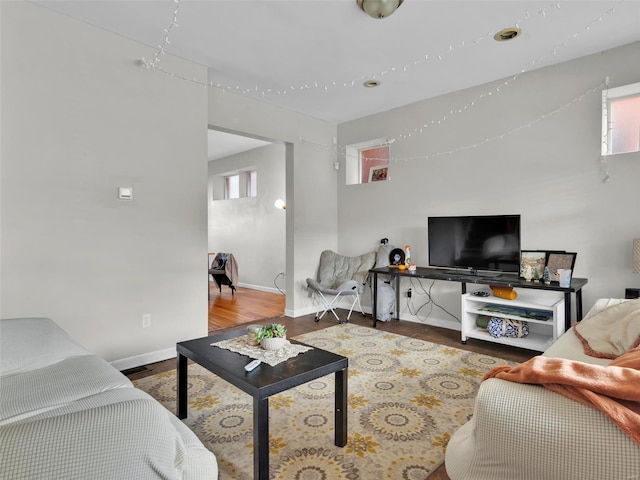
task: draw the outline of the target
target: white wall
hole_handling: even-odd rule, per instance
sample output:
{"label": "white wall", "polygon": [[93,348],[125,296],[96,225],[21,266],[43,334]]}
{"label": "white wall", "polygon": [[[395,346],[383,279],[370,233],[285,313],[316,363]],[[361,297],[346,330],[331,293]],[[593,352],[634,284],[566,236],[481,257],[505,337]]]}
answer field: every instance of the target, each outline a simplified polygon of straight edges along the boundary
{"label": "white wall", "polygon": [[[398,246],[411,245],[412,259],[419,265],[427,266],[426,222],[428,216],[514,213],[522,215],[522,249],[557,249],[577,252],[575,275],[590,280],[583,291],[585,313],[599,297],[622,297],[625,287],[639,286],[640,278],[631,271],[631,240],[640,235],[637,213],[640,209],[640,155],[636,153],[609,158],[610,183],[603,183],[600,167],[601,124],[601,88],[576,103],[571,101],[610,77],[612,87],[637,82],[640,42],[630,45],[562,64],[526,73],[498,92],[499,82],[427,100],[376,115],[339,125],[339,145],[347,145],[375,138],[411,135],[392,144],[390,166],[391,181],[360,185],[345,185],[342,168],[338,191],[338,243],[341,250],[354,251],[385,237]],[[459,317],[460,307],[460,284],[443,282],[435,285],[432,291],[434,300]],[[559,112],[501,139],[484,142],[559,109]],[[452,318],[435,307],[430,319],[435,322]],[[474,148],[426,159],[427,155],[457,150],[466,145]],[[415,309],[425,301],[426,295],[413,295],[412,304]],[[483,93],[485,97],[461,113],[450,114],[469,105]],[[449,116],[439,125],[418,130],[424,125]],[[402,308],[407,318],[417,319],[409,314],[404,299]],[[425,306],[420,317],[430,310]]]}
{"label": "white wall", "polygon": [[[238,265],[238,285],[276,292],[274,280],[281,273],[286,271],[286,212],[275,208],[274,203],[276,199],[286,197],[285,145],[279,144],[272,144],[209,162],[209,210],[208,239],[210,252],[232,252]],[[244,197],[236,199],[219,199],[224,197],[224,175],[247,170],[257,171],[257,197]],[[284,278],[278,277],[277,286],[284,290]]]}
{"label": "white wall", "polygon": [[[136,59],[153,55],[150,48],[26,2],[0,2],[2,46],[1,241],[1,317],[46,316],[54,319],[85,347],[111,361],[154,352],[175,352],[175,342],[207,334],[207,273],[204,268],[207,249],[207,91],[203,87],[136,66]],[[162,65],[189,78],[206,78],[206,68],[166,55]],[[135,200],[126,202],[116,200],[116,187],[133,185]],[[152,328],[141,329],[141,314],[152,314]]]}
{"label": "white wall", "polygon": [[[295,317],[315,311],[306,288],[306,278],[314,276],[317,269],[320,253],[326,249],[337,250],[337,173],[333,168],[335,154],[330,147],[336,134],[336,125],[293,112],[276,106],[212,88],[209,92],[209,123],[212,128],[219,128],[286,143],[286,282],[286,314]],[[317,146],[324,144],[327,148]]]}

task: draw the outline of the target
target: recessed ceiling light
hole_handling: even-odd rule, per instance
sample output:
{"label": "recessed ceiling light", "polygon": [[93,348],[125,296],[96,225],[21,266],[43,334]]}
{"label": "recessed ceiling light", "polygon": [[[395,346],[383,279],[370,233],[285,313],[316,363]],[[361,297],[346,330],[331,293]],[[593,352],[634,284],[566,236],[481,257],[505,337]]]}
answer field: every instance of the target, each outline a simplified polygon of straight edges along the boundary
{"label": "recessed ceiling light", "polygon": [[380,81],[375,79],[371,79],[364,82],[363,85],[368,88],[378,87],[381,83]]}
{"label": "recessed ceiling light", "polygon": [[521,29],[516,27],[510,27],[504,29],[500,31],[493,36],[496,41],[506,41],[511,40],[517,37],[521,34]]}

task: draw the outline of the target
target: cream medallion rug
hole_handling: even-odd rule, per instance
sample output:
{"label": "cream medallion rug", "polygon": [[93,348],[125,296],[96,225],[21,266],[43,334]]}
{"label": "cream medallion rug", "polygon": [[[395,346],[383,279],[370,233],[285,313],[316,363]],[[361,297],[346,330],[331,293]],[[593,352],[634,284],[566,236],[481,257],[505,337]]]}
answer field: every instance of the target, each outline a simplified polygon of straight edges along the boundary
{"label": "cream medallion rug", "polygon": [[[277,479],[314,480],[424,479],[443,462],[445,449],[451,435],[470,418],[477,389],[484,373],[496,365],[514,364],[504,360],[347,323],[299,336],[297,340],[349,358],[348,392],[348,444],[342,448],[334,446],[334,374],[270,397],[270,478]],[[189,365],[189,417],[184,421],[218,458],[221,479],[251,480],[253,473],[252,398],[198,365]],[[150,394],[174,413],[176,409],[176,374],[175,370],[134,381],[135,385]]]}

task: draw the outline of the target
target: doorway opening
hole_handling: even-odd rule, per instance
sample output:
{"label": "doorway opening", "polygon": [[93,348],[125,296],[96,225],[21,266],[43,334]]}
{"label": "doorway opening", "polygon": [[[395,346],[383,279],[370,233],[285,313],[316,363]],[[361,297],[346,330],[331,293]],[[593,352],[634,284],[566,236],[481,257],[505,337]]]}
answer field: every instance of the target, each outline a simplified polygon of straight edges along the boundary
{"label": "doorway opening", "polygon": [[[268,318],[283,316],[286,304],[286,209],[276,208],[274,204],[277,199],[286,199],[286,144],[274,140],[254,137],[244,133],[218,129],[210,126],[208,130],[208,241],[209,265],[217,252],[233,253],[237,266],[237,283],[235,291],[223,284],[220,289],[209,275],[209,331],[219,328],[254,322]],[[230,184],[233,190],[230,194]]]}

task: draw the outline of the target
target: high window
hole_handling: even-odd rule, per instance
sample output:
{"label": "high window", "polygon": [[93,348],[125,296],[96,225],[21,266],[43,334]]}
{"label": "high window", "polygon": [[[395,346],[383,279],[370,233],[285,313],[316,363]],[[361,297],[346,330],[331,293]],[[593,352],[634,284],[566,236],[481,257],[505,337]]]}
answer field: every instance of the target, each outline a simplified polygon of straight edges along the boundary
{"label": "high window", "polygon": [[603,90],[602,115],[602,155],[620,154],[640,151],[640,83]]}
{"label": "high window", "polygon": [[346,151],[346,184],[359,184],[389,180],[389,174],[390,147],[388,139],[378,139],[367,142],[347,146]]}
{"label": "high window", "polygon": [[246,171],[247,189],[247,197],[257,197],[257,171]]}
{"label": "high window", "polygon": [[234,199],[239,198],[240,194],[239,189],[240,182],[239,181],[239,174],[230,175],[225,177],[225,194],[224,199]]}

